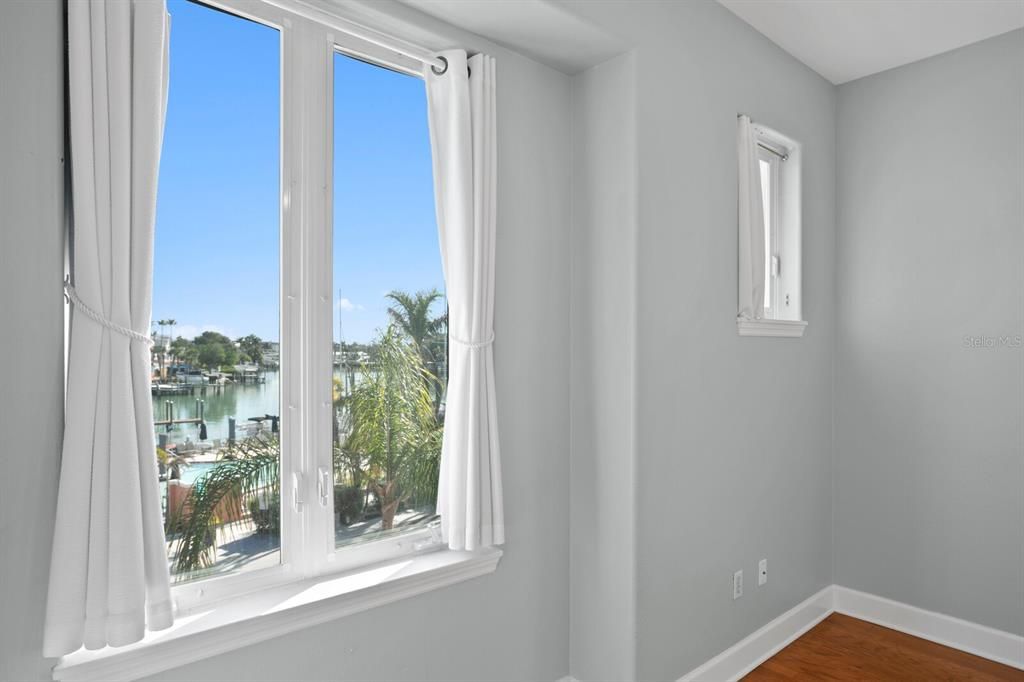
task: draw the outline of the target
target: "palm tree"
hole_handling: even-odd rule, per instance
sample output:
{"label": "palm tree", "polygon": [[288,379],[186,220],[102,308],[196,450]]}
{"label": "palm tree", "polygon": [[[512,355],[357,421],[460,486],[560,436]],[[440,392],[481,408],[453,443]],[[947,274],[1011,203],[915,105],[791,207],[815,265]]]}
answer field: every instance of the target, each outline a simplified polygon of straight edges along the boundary
{"label": "palm tree", "polygon": [[[176,319],[170,318],[165,320],[166,324],[170,327],[170,331],[167,337],[169,339],[174,339],[174,328],[177,323]],[[173,353],[172,356],[173,359]]]}
{"label": "palm tree", "polygon": [[[160,344],[154,346],[154,351],[158,352],[160,375],[161,379],[166,378],[164,372],[165,359],[167,352],[166,346],[161,342]],[[166,326],[176,324],[176,320],[166,319],[161,319],[156,322],[160,330],[160,336],[162,340],[167,338],[164,332]]]}
{"label": "palm tree", "polygon": [[261,496],[268,500],[279,499],[279,444],[276,437],[256,436],[243,441],[203,476],[196,480],[180,508],[168,511],[168,533],[176,533],[174,570],[179,579],[188,579],[194,572],[212,565],[214,556],[210,550],[215,546],[217,529],[224,521],[217,513],[223,513],[230,518],[241,518],[248,513],[247,501]]}
{"label": "palm tree", "polygon": [[431,307],[443,295],[435,289],[427,291],[419,291],[412,295],[395,289],[385,296],[397,304],[388,307],[388,313],[393,323],[406,335],[411,339],[419,354],[423,365],[434,373],[426,381],[429,390],[433,392],[435,416],[439,414],[443,388],[439,379],[439,366],[444,357],[443,350],[447,349],[447,312],[434,318],[431,313]]}
{"label": "palm tree", "polygon": [[396,304],[388,307],[387,311],[393,323],[410,338],[426,364],[431,360],[433,355],[429,342],[435,339],[443,328],[444,316],[433,318],[430,310],[435,301],[443,297],[437,289],[428,291],[421,291],[411,295],[405,292],[394,290],[385,295]]}
{"label": "palm tree", "polygon": [[333,459],[335,476],[339,482],[349,484],[353,487],[361,488],[363,484],[363,472],[365,464],[360,455],[344,447],[350,430],[347,406],[349,399],[346,393],[342,378],[335,377],[332,382],[332,398],[335,415],[332,424]]}
{"label": "palm tree", "polygon": [[431,376],[424,367],[416,346],[401,335],[395,325],[390,325],[379,340],[377,372],[366,374],[347,400],[353,428],[341,449],[349,462],[365,462],[368,487],[380,504],[383,531],[393,528],[395,515],[400,505],[410,499],[425,503],[435,500],[440,455],[441,429],[437,424],[426,382]]}

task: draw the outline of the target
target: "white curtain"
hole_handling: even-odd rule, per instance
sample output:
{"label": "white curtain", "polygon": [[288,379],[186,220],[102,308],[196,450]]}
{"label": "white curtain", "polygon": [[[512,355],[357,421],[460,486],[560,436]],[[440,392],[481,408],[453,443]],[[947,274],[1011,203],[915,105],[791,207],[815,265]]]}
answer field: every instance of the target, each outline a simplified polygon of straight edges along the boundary
{"label": "white curtain", "polygon": [[741,114],[738,119],[737,145],[738,161],[738,318],[747,320],[760,319],[764,316],[765,245],[764,228],[764,215],[756,134],[750,118]]}
{"label": "white curtain", "polygon": [[73,280],[67,290],[73,305],[70,339],[64,435],[57,514],[50,571],[44,655],[59,656],[84,646],[90,649],[127,644],[141,639],[146,631],[170,627],[172,615],[156,463],[150,388],[150,347],[145,335],[150,325],[154,220],[158,171],[167,88],[169,21],[163,0],[71,0],[68,4],[69,117],[72,172],[73,236]]}
{"label": "white curtain", "polygon": [[495,59],[479,54],[468,59],[464,50],[440,52],[448,67],[441,73],[428,64],[425,69],[437,217],[449,308],[450,363],[437,509],[441,519],[443,538],[450,548],[471,550],[504,543],[504,523],[492,345],[493,341],[496,217],[496,114]]}

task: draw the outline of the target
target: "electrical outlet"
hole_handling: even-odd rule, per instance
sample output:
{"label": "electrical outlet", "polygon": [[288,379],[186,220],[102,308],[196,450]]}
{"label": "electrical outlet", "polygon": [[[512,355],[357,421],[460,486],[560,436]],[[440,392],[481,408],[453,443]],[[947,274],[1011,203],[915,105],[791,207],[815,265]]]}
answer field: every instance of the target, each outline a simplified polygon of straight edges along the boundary
{"label": "electrical outlet", "polygon": [[767,565],[767,559],[761,559],[758,565],[758,586],[762,586],[767,583],[768,578]]}
{"label": "electrical outlet", "polygon": [[734,572],[733,583],[733,599],[735,600],[743,596],[743,573],[742,569]]}

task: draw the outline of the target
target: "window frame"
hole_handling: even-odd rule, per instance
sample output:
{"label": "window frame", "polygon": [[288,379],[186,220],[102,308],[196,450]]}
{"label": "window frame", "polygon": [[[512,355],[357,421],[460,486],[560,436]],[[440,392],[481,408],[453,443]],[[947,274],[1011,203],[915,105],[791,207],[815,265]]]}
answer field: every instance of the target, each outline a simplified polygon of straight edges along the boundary
{"label": "window frame", "polygon": [[769,274],[770,291],[766,291],[764,317],[758,320],[737,320],[737,331],[740,336],[801,337],[809,323],[803,318],[802,301],[802,146],[796,140],[760,123],[753,123],[753,131],[759,148],[757,156],[760,170],[760,161],[767,161],[771,169],[771,203],[769,219],[771,236],[770,243],[766,243],[769,265],[777,258],[777,271]]}
{"label": "window frame", "polygon": [[290,0],[190,0],[207,7],[276,29],[280,40],[280,311],[281,431],[280,450],[281,548],[279,565],[174,583],[170,589],[178,616],[206,609],[219,602],[282,584],[366,568],[384,562],[443,549],[437,524],[337,548],[335,544],[332,435],[333,307],[333,265],[334,55],[338,53],[422,79],[420,62],[345,33],[346,20],[318,9],[293,4]]}
{"label": "window frame", "polygon": [[[779,303],[779,288],[777,264],[781,262],[779,227],[780,174],[779,170],[780,158],[777,152],[771,151],[759,145],[758,150],[759,171],[761,162],[768,164],[769,189],[767,193],[769,200],[769,206],[763,207],[766,224],[765,258],[766,264],[766,281],[768,285],[765,290],[763,318],[771,320],[777,319]],[[762,197],[766,196],[762,186]]]}

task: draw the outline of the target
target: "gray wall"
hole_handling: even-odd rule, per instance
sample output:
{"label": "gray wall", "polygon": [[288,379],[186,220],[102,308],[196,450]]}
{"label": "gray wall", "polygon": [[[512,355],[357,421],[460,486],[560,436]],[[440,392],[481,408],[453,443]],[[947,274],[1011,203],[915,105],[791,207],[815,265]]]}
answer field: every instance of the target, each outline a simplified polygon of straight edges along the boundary
{"label": "gray wall", "polygon": [[[568,6],[636,48],[639,192],[637,372],[637,677],[655,680],[674,680],[832,582],[831,475],[832,366],[834,341],[835,88],[713,1],[690,2],[572,3]],[[736,328],[736,114],[742,112],[804,143],[804,311],[810,325],[803,339],[738,338]],[[741,600],[731,600],[732,573],[743,568],[747,588]],[[769,559],[769,584],[756,587],[757,561]]]}
{"label": "gray wall", "polygon": [[[838,176],[840,186],[838,300],[840,326],[837,359],[835,518],[836,583],[1019,634],[1024,628],[1024,349],[999,346],[998,336],[1024,335],[1024,31],[1018,31],[839,87]],[[993,348],[965,348],[965,336],[996,337]]]}
{"label": "gray wall", "polygon": [[0,356],[3,360],[4,391],[0,396],[3,471],[0,481],[0,680],[48,679],[50,663],[41,656],[43,620],[63,418],[63,316],[61,282],[63,274],[64,172],[63,10],[60,0],[0,2],[0,292],[4,292],[0,315]]}
{"label": "gray wall", "polygon": [[[495,574],[170,671],[153,678],[165,680],[555,680],[568,672],[569,274],[571,127],[571,84],[568,76],[421,16],[415,19],[457,44],[485,49],[498,58],[499,173],[500,177],[495,347],[508,545]],[[62,19],[59,1],[0,3],[0,113],[0,199],[3,227],[0,237],[0,291],[5,291],[0,349],[6,382],[24,388],[0,395],[5,468],[0,480],[0,562],[0,680],[48,680],[51,661],[42,660],[40,651],[62,419],[62,193],[60,156],[63,148]]]}
{"label": "gray wall", "polygon": [[637,224],[636,194],[635,58],[627,53],[573,77],[573,178],[571,403],[572,407],[570,493],[571,504],[570,635],[571,674],[578,680],[628,680],[634,676],[636,627],[635,580],[635,395],[636,247]]}
{"label": "gray wall", "polygon": [[[826,585],[835,582],[1024,635],[1024,351],[1018,348],[966,349],[962,337],[1024,334],[1024,110],[1024,35],[1021,31],[844,86],[837,91],[716,3],[564,3],[637,49],[574,79],[388,2],[379,6],[499,58],[499,223],[496,348],[509,544],[496,574],[160,674],[152,679],[554,680],[571,670],[582,678],[674,680]],[[0,3],[0,291],[7,291],[0,344],[7,380],[25,392],[0,398],[5,468],[0,491],[0,679],[48,679],[40,644],[62,420],[62,16],[58,0]],[[804,339],[738,338],[735,329],[735,113],[742,112],[801,141],[804,149],[804,310],[810,325]],[[746,596],[731,600],[731,575],[745,569]],[[769,584],[756,587],[756,562],[769,558]],[[836,231],[837,136],[840,231]],[[635,396],[615,392],[635,383]]]}

